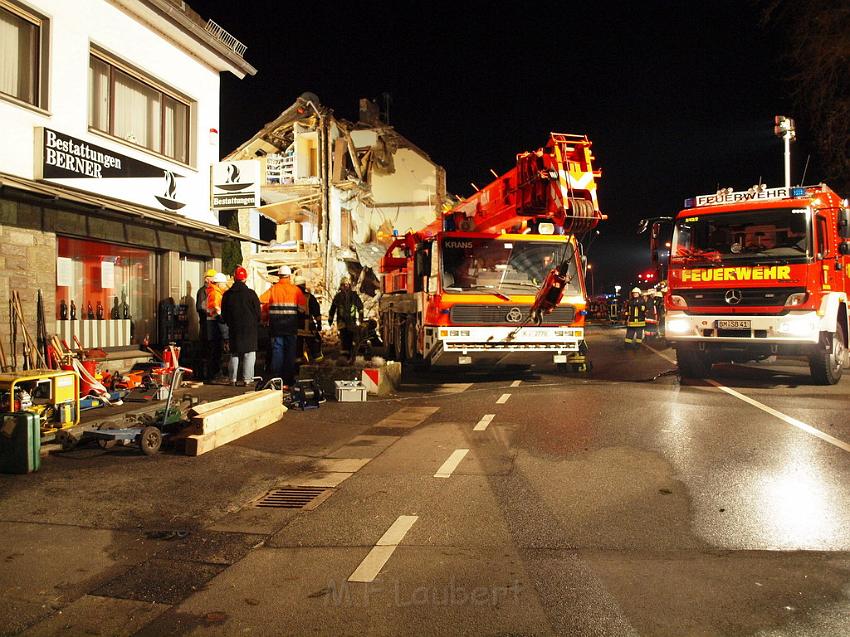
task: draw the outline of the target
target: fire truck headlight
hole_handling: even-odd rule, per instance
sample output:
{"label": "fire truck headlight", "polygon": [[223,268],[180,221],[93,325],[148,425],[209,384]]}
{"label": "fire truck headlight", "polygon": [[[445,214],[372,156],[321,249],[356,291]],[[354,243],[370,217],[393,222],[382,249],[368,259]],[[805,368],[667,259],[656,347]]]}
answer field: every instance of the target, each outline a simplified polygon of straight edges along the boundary
{"label": "fire truck headlight", "polygon": [[814,317],[807,316],[803,317],[796,317],[785,320],[779,326],[779,332],[785,334],[792,336],[804,337],[813,335],[818,329],[817,323]]}
{"label": "fire truck headlight", "polygon": [[672,306],[677,307],[687,307],[687,303],[683,296],[673,294],[670,297],[670,302]]}
{"label": "fire truck headlight", "polygon": [[809,295],[805,292],[800,293],[795,293],[788,296],[784,306],[788,307],[798,306],[805,303]]}
{"label": "fire truck headlight", "polygon": [[692,331],[691,324],[689,320],[682,318],[677,319],[672,319],[667,322],[666,326],[666,330],[671,333],[678,334],[685,334]]}

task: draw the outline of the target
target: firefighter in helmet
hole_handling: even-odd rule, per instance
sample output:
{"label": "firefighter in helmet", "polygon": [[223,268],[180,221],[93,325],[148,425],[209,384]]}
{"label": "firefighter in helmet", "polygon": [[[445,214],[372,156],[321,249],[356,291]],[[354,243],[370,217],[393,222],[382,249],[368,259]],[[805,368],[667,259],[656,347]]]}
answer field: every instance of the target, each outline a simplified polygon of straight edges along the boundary
{"label": "firefighter in helmet", "polygon": [[644,336],[644,331],[646,324],[646,316],[647,308],[646,303],[643,299],[639,288],[636,287],[631,290],[631,294],[628,303],[626,322],[626,326],[625,347],[637,348],[642,343]]}

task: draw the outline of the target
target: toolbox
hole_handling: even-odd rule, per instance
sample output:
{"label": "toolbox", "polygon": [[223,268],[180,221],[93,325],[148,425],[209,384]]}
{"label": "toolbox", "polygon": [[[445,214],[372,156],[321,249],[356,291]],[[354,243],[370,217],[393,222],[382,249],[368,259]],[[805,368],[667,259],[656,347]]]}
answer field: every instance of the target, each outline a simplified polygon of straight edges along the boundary
{"label": "toolbox", "polygon": [[366,402],[367,388],[363,383],[357,380],[350,381],[339,380],[335,381],[336,395],[337,402]]}
{"label": "toolbox", "polygon": [[17,412],[13,413],[0,413],[0,472],[22,474],[38,471],[41,463],[40,452],[41,431],[40,418],[36,413],[28,412]]}

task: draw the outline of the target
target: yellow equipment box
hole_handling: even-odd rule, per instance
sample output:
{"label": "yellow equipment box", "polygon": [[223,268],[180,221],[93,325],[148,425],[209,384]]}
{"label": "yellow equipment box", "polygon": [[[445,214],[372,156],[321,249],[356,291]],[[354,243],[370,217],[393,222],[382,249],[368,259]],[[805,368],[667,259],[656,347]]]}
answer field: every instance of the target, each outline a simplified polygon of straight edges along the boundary
{"label": "yellow equipment box", "polygon": [[66,370],[34,369],[24,371],[0,373],[0,411],[11,412],[23,411],[38,414],[41,421],[41,431],[42,439],[52,440],[58,430],[74,427],[79,423],[80,415],[79,387],[80,381],[76,371]]}

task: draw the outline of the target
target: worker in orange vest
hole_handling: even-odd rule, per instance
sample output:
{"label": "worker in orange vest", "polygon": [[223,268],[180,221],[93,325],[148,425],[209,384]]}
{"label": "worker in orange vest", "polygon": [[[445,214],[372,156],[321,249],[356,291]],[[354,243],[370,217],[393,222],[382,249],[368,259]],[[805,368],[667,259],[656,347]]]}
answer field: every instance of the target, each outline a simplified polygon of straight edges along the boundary
{"label": "worker in orange vest", "polygon": [[307,314],[307,301],[301,289],[294,285],[291,280],[292,272],[290,266],[281,266],[279,270],[279,281],[275,284],[260,297],[262,315],[264,320],[268,325],[271,344],[271,362],[268,370],[271,377],[281,377],[285,385],[292,385],[294,381],[299,314]]}
{"label": "worker in orange vest", "polygon": [[223,294],[226,289],[227,276],[220,272],[213,277],[211,286],[207,292],[207,322],[206,326],[209,345],[208,350],[208,362],[206,380],[213,381],[222,376],[221,372],[222,364],[222,353],[228,349],[227,342],[229,337],[227,324],[223,320],[221,316],[221,303]]}

